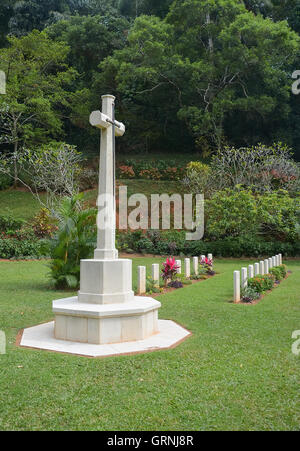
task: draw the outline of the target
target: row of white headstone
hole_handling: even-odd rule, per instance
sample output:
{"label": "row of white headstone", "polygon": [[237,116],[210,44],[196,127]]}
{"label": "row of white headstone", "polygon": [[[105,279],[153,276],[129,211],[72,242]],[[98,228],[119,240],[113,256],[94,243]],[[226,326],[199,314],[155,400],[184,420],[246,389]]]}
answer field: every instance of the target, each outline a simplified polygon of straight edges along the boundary
{"label": "row of white headstone", "polygon": [[240,302],[241,298],[241,289],[247,288],[248,284],[248,280],[259,275],[265,275],[269,274],[270,269],[282,265],[282,253],[277,255],[254,264],[255,265],[249,265],[249,267],[244,267],[239,271],[234,271],[234,302],[236,303]]}
{"label": "row of white headstone", "polygon": [[[147,278],[146,273],[146,266],[138,266],[137,271],[138,271],[137,286],[137,294],[141,295],[146,293],[146,282]],[[152,279],[156,288],[160,286],[160,264],[152,264]],[[191,258],[184,258],[184,272],[185,278],[189,279],[191,276]],[[193,257],[192,262],[193,274],[198,275],[199,273],[199,257]],[[182,260],[176,260],[176,266],[178,267],[177,272],[178,274],[182,274]],[[213,260],[213,254],[208,254],[207,258],[210,260]],[[200,262],[207,257],[203,255],[200,258]]]}

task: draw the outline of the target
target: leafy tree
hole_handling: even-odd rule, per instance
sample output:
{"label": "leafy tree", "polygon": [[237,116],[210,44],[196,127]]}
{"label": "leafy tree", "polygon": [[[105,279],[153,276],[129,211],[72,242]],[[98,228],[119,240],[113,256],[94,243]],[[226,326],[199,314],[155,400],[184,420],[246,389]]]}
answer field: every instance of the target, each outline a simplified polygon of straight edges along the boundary
{"label": "leafy tree", "polygon": [[[176,115],[192,135],[197,146],[202,150],[221,147],[226,141],[239,140],[244,144],[254,144],[266,135],[267,142],[274,137],[274,129],[278,132],[279,119],[288,117],[289,111],[290,87],[289,66],[294,61],[299,50],[299,37],[283,22],[275,23],[259,15],[255,16],[238,0],[187,0],[174,2],[165,20],[144,16],[137,18],[129,35],[127,48],[117,51],[102,64],[101,86],[106,86],[118,91],[122,97],[124,107],[130,111],[127,115],[142,117],[138,134],[148,131],[158,134],[150,137],[153,143],[170,132],[170,126]],[[177,121],[176,141],[185,143],[178,133],[180,128]],[[233,125],[241,126],[242,134]]]}
{"label": "leafy tree", "polygon": [[[0,96],[0,121],[1,141],[7,151],[13,146],[14,155],[18,154],[19,147],[26,145],[30,147],[44,142],[52,136],[61,136],[63,132],[63,126],[62,115],[67,113],[69,106],[67,87],[72,83],[76,76],[76,71],[68,67],[65,62],[69,48],[64,44],[51,41],[44,32],[35,31],[22,38],[9,37],[9,47],[0,50],[0,69],[6,73],[7,84],[6,95]],[[15,177],[17,177],[17,169],[15,165]],[[60,108],[60,114],[56,111]]]}
{"label": "leafy tree", "polygon": [[170,6],[173,0],[120,0],[120,11],[124,16],[133,17],[137,17],[143,14],[151,15],[155,15],[159,17],[164,17],[167,15]]}
{"label": "leafy tree", "polygon": [[13,8],[13,12],[9,22],[9,32],[17,36],[20,36],[28,33],[35,29],[39,30],[43,30],[45,26],[58,20],[63,17],[63,15],[69,12],[68,4],[68,0],[29,0],[25,1],[19,1],[14,4]]}
{"label": "leafy tree", "polygon": [[55,41],[62,42],[69,46],[70,50],[68,56],[69,65],[75,68],[81,75],[80,80],[91,81],[93,74],[97,69],[100,62],[110,55],[114,50],[121,49],[125,46],[129,24],[126,19],[112,15],[103,16],[99,15],[93,16],[73,16],[61,21],[50,27],[46,30],[49,37]]}
{"label": "leafy tree", "polygon": [[[99,14],[103,15],[110,14],[117,14],[117,0],[26,0],[11,2],[8,26],[8,31],[16,36],[20,36],[28,33],[35,29],[42,31],[45,27],[74,15],[94,15]],[[7,2],[10,0],[3,0]]]}
{"label": "leafy tree", "polygon": [[9,28],[9,21],[11,17],[13,14],[13,7],[16,0],[1,0],[0,9],[0,47],[4,46],[6,43],[6,36],[8,32]]}
{"label": "leafy tree", "polygon": [[105,16],[96,15],[94,16],[75,16],[61,21],[46,29],[47,34],[51,39],[69,46],[70,50],[68,57],[68,64],[79,72],[79,76],[73,86],[70,101],[72,106],[71,123],[68,128],[69,141],[86,151],[97,149],[98,134],[93,131],[88,121],[89,116],[92,109],[99,108],[100,98],[100,93],[103,93],[102,87],[96,92],[92,90],[93,81],[94,77],[98,70],[98,65],[102,61],[116,49],[121,49],[125,46],[129,23],[125,18],[110,14]]}

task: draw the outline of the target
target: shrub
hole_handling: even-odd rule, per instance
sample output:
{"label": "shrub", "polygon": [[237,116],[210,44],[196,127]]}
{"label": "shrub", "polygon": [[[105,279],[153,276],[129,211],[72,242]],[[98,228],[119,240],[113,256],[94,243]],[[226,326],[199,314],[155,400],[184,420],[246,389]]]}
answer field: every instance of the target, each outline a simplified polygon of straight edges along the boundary
{"label": "shrub", "polygon": [[233,147],[226,147],[218,151],[213,157],[211,163],[212,172],[214,179],[215,189],[233,188],[237,185],[241,185],[245,188],[249,188],[254,192],[264,193],[283,188],[287,190],[291,193],[296,193],[299,189],[299,179],[300,175],[299,166],[293,161],[291,150],[286,146],[280,143],[276,143],[271,146],[265,146],[261,144],[254,147],[237,149]]}
{"label": "shrub", "polygon": [[117,246],[119,250],[124,251],[130,250],[131,253],[140,251],[137,244],[141,238],[147,237],[153,243],[153,254],[160,255],[171,255],[194,256],[206,255],[211,252],[215,257],[232,257],[236,258],[245,257],[260,257],[281,254],[285,256],[295,257],[300,255],[300,242],[288,243],[277,241],[268,241],[262,237],[257,237],[254,235],[245,235],[237,237],[229,237],[212,241],[201,240],[197,241],[185,241],[186,236],[184,231],[148,231],[146,235],[141,231],[139,231],[117,233]]}
{"label": "shrub", "polygon": [[258,276],[257,276],[249,280],[248,281],[248,287],[253,289],[258,293],[263,293],[263,292],[271,290],[274,286],[275,278],[273,275],[269,274],[270,275]]}
{"label": "shrub", "polygon": [[0,191],[3,190],[10,188],[13,184],[13,179],[8,175],[0,172]]}
{"label": "shrub", "polygon": [[283,280],[284,277],[282,272],[280,268],[278,267],[274,267],[270,269],[269,273],[273,275],[274,276],[276,281],[280,281]]}
{"label": "shrub", "polygon": [[151,253],[154,251],[154,247],[152,242],[149,238],[145,237],[144,237],[137,241],[136,246],[139,252],[144,253]]}
{"label": "shrub", "polygon": [[250,233],[254,236],[264,235],[268,240],[272,239],[289,242],[295,242],[299,240],[299,229],[298,225],[299,205],[299,200],[296,198],[291,198],[287,192],[282,190],[262,195],[254,195],[250,190],[246,190],[240,187],[233,189],[225,189],[214,194],[211,199],[206,201],[205,205],[206,225],[206,232],[207,236],[213,239],[242,236]]}
{"label": "shrub", "polygon": [[210,166],[201,162],[197,161],[198,162],[190,162],[187,166],[186,172],[186,176],[183,180],[183,184],[188,187],[191,192],[196,193],[206,193],[212,188],[208,185],[211,179],[211,170]]}
{"label": "shrub", "polygon": [[24,225],[25,221],[21,219],[16,219],[9,215],[0,215],[0,231],[3,232],[14,231],[18,230]]}
{"label": "shrub", "polygon": [[215,193],[213,197],[205,203],[206,227],[206,233],[211,237],[215,239],[224,238],[228,236],[238,236],[246,233],[244,232],[256,234],[258,231],[258,211],[255,198],[251,192],[251,191],[243,189],[227,189]]}
{"label": "shrub", "polygon": [[177,274],[178,268],[178,267],[176,264],[175,258],[170,258],[172,257],[168,258],[167,259],[165,263],[163,263],[162,273],[162,277],[166,284],[167,284],[168,281],[172,281]]}
{"label": "shrub", "polygon": [[35,216],[32,222],[32,227],[34,232],[37,237],[44,238],[51,237],[56,230],[57,230],[57,226],[54,222],[53,218],[51,217],[50,212],[47,208],[42,208],[39,213]]}
{"label": "shrub", "polygon": [[0,258],[5,259],[31,258],[35,258],[37,259],[48,255],[44,249],[43,242],[42,240],[20,240],[16,238],[11,238],[1,239],[0,237]]}
{"label": "shrub", "polygon": [[254,300],[259,299],[260,295],[253,287],[249,286],[248,287],[242,290],[241,293],[242,302],[249,303],[253,302]]}
{"label": "shrub", "polygon": [[121,179],[130,179],[135,178],[139,179],[160,180],[181,180],[185,173],[185,168],[178,168],[175,161],[159,160],[154,160],[148,161],[129,159],[119,164],[117,168],[117,177]]}
{"label": "shrub", "polygon": [[52,277],[57,288],[70,288],[74,289],[79,287],[80,275],[80,260],[90,258],[92,255],[96,240],[96,210],[92,209],[82,210],[82,195],[78,195],[72,198],[64,198],[61,202],[57,211],[58,221],[58,230],[55,236],[49,242],[49,246],[52,258],[51,269]]}

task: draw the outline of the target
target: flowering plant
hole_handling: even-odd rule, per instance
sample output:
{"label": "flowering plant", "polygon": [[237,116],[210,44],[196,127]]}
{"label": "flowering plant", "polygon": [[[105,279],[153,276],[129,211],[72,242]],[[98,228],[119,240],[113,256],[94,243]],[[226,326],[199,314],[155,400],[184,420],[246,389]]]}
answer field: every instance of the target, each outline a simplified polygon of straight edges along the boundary
{"label": "flowering plant", "polygon": [[163,263],[162,273],[162,277],[166,284],[168,281],[172,281],[175,275],[177,274],[179,267],[176,263],[175,258],[170,258],[167,258],[165,263]]}
{"label": "flowering plant", "polygon": [[207,271],[205,272],[209,272],[213,270],[213,260],[206,257],[202,257],[200,263],[201,267]]}

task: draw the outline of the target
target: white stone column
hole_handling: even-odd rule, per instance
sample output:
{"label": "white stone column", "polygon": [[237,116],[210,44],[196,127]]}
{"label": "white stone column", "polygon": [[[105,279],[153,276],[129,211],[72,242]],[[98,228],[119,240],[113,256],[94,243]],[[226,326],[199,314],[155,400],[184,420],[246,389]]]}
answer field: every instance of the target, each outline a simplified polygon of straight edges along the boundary
{"label": "white stone column", "polygon": [[273,255],[272,260],[273,267],[276,267],[276,257],[274,256]]}
{"label": "white stone column", "polygon": [[252,279],[254,276],[254,265],[249,265],[248,269],[248,273],[249,279]]}
{"label": "white stone column", "polygon": [[260,267],[259,263],[255,263],[254,268],[254,275],[257,276],[259,275],[260,271]]}
{"label": "white stone column", "polygon": [[269,274],[269,263],[268,259],[265,259],[264,262],[264,272],[266,275]]}
{"label": "white stone column", "polygon": [[195,275],[198,275],[199,271],[199,261],[198,257],[193,257],[193,270]]}
{"label": "white stone column", "polygon": [[[114,193],[114,157],[113,152],[115,136],[113,134],[114,128],[110,126],[107,128],[101,128],[101,135],[100,157],[99,188],[98,208],[99,212],[98,217],[98,224],[102,209],[105,207],[106,214],[106,221],[104,230],[100,230],[99,223],[97,229],[97,248],[94,255],[96,259],[118,259],[118,253],[115,246],[116,212],[116,205]],[[111,118],[113,117],[113,108],[115,97],[111,95],[104,95],[102,98],[102,113]]]}
{"label": "white stone column", "polygon": [[152,267],[152,278],[154,282],[155,287],[157,288],[159,287],[160,269],[160,265],[158,264],[153,264]]}
{"label": "white stone column", "polygon": [[212,254],[208,254],[208,259],[213,260],[213,255]]}
{"label": "white stone column", "polygon": [[280,265],[284,264],[283,263],[282,256],[282,254],[279,254]]}
{"label": "white stone column", "polygon": [[182,264],[181,260],[176,260],[176,266],[178,267],[177,272],[178,274],[182,274]]}
{"label": "white stone column", "polygon": [[236,303],[240,302],[240,271],[234,271],[234,303]]}
{"label": "white stone column", "polygon": [[191,259],[187,258],[184,260],[185,272],[185,276],[187,279],[190,278],[190,260]]}
{"label": "white stone column", "polygon": [[145,294],[146,292],[146,267],[144,266],[138,266],[137,271],[138,269],[138,287],[137,289],[138,295]]}
{"label": "white stone column", "polygon": [[262,261],[260,261],[260,274],[263,275],[265,274],[264,269],[264,262]]}
{"label": "white stone column", "polygon": [[273,263],[272,258],[270,258],[268,259],[269,263],[269,270],[273,268]]}
{"label": "white stone column", "polygon": [[243,267],[245,268],[242,268],[241,273],[241,285],[243,289],[247,288],[248,284],[248,273],[247,268]]}

